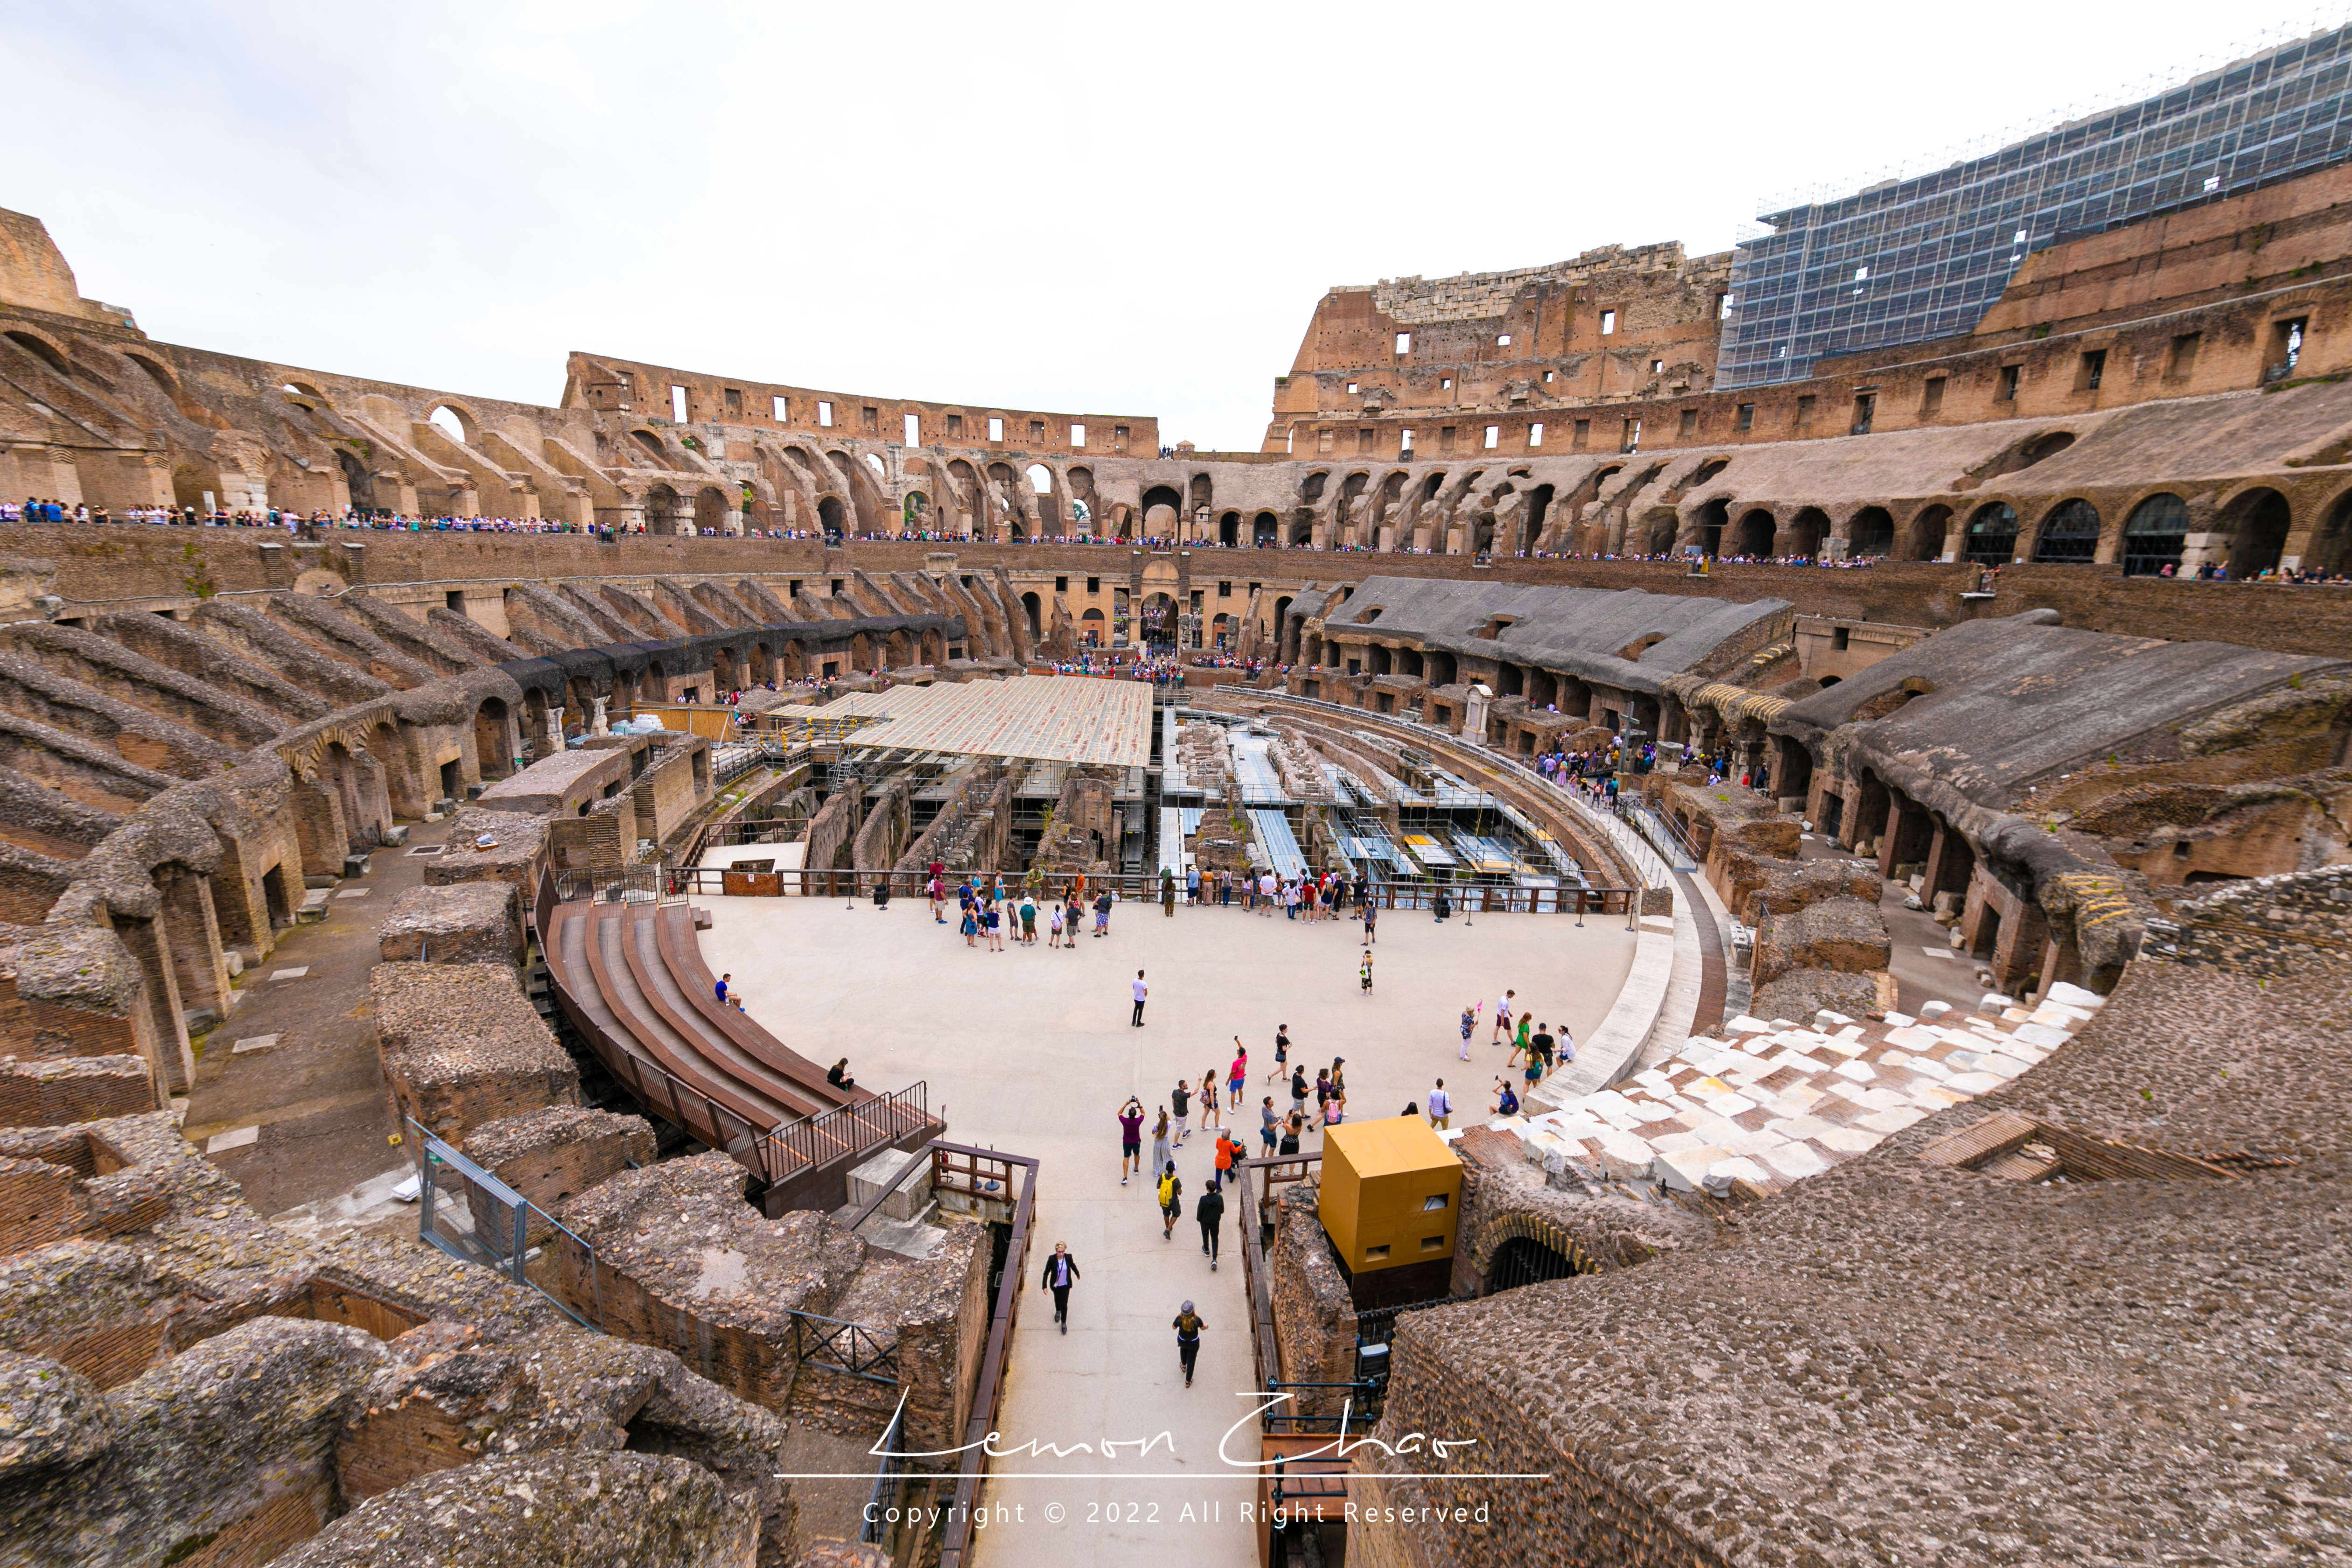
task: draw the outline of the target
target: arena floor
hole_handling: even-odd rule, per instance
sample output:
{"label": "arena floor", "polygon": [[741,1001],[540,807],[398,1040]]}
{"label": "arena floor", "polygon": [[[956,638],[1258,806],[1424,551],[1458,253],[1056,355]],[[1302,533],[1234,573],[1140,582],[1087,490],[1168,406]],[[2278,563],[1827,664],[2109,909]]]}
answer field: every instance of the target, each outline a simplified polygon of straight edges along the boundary
{"label": "arena floor", "polygon": [[[1487,1043],[1494,1001],[1507,986],[1539,1016],[1587,1037],[1612,1005],[1634,951],[1622,921],[1529,914],[1433,923],[1427,916],[1391,910],[1379,924],[1374,997],[1359,993],[1360,929],[1350,923],[1306,925],[1231,910],[1120,905],[1107,939],[1081,938],[1077,950],[971,951],[916,901],[846,909],[837,900],[709,898],[715,925],[700,940],[711,970],[730,972],[750,1013],[803,1055],[828,1063],[845,1054],[860,1083],[885,1089],[923,1079],[954,1141],[1039,1156],[1038,1252],[1066,1241],[1081,1268],[1066,1337],[1057,1332],[1032,1259],[1001,1426],[1002,1446],[1172,1437],[1139,1463],[1130,1445],[1110,1464],[1093,1452],[1000,1460],[988,1496],[1024,1516],[982,1532],[982,1564],[1185,1561],[1206,1565],[1255,1563],[1252,1528],[1238,1513],[1255,1489],[1217,1458],[1220,1439],[1252,1406],[1240,1395],[1253,1384],[1238,1235],[1228,1214],[1223,1268],[1211,1272],[1190,1209],[1213,1160],[1200,1132],[1177,1156],[1189,1216],[1165,1242],[1149,1185],[1119,1186],[1117,1110],[1132,1092],[1155,1114],[1177,1079],[1226,1068],[1237,1033],[1252,1053],[1252,1089],[1235,1127],[1253,1147],[1276,1025],[1288,1024],[1294,1060],[1314,1070],[1344,1055],[1350,1121],[1395,1115],[1444,1077],[1463,1110],[1484,1111],[1507,1052]],[[1208,1322],[1195,1386],[1183,1388],[1170,1322],[1187,1297]],[[1470,1064],[1458,1062],[1458,1015],[1473,1000],[1485,1004]],[[1130,984],[1141,966],[1151,988],[1144,1029],[1129,1028]],[[1254,1423],[1237,1436],[1234,1453],[1255,1458]]]}

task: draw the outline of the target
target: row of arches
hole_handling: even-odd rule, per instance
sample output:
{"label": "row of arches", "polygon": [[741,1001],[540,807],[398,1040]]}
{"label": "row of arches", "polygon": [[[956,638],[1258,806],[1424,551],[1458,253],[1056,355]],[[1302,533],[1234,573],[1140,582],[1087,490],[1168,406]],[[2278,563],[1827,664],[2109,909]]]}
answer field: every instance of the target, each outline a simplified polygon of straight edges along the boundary
{"label": "row of arches", "polygon": [[[2293,508],[2280,491],[2259,486],[2233,497],[2203,529],[2196,526],[2189,503],[2176,492],[2160,492],[2138,500],[2115,530],[2091,498],[2067,497],[2049,505],[2029,526],[2011,501],[1989,500],[1967,514],[1953,540],[1954,508],[1942,503],[1927,504],[1899,529],[1890,509],[1871,505],[1855,513],[1846,525],[1845,556],[1932,562],[1952,548],[1958,560],[1997,566],[2021,559],[2041,563],[2092,563],[2105,557],[2121,563],[2126,575],[2154,575],[2182,567],[2190,533],[2205,531],[2221,536],[2211,557],[2241,578],[2280,565],[2294,525]],[[1784,521],[1770,509],[1756,506],[1733,516],[1731,501],[1718,498],[1703,504],[1686,529],[1671,514],[1660,514],[1627,548],[1662,554],[1683,543],[1720,558],[1818,559],[1832,542],[1832,521],[1821,507],[1802,507]],[[2352,563],[2352,494],[2330,507],[2301,563],[2306,569],[2334,573]]]}

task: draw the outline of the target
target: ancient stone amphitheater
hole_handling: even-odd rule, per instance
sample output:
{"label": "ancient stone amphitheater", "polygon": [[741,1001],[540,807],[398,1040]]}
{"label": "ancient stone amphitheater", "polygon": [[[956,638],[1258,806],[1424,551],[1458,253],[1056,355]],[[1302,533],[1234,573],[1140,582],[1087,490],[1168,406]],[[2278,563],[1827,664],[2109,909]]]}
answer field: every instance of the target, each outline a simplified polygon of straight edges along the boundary
{"label": "ancient stone amphitheater", "polygon": [[[987,1429],[1003,1384],[1037,1165],[961,1144],[919,1096],[844,1083],[716,995],[680,888],[719,891],[706,849],[765,838],[752,878],[859,898],[939,860],[953,874],[1084,873],[1143,895],[1160,869],[1243,865],[1244,779],[1225,726],[1259,729],[1305,866],[1378,883],[1366,837],[1470,775],[1578,869],[1529,907],[1622,915],[1656,960],[1576,1074],[1461,1135],[1460,1250],[1384,1341],[1371,1457],[1299,1467],[1287,1495],[1348,1510],[1262,1532],[1263,1561],[1382,1564],[2323,1562],[2347,1558],[2345,1142],[2333,1096],[2352,1076],[2352,175],[2337,168],[2039,252],[1974,331],[1751,392],[1713,389],[1721,261],[1654,247],[1481,279],[1336,290],[1320,304],[1259,454],[1163,449],[1154,419],[878,399],[573,353],[556,406],[508,404],[153,342],[121,309],[85,300],[37,221],[0,213],[0,496],[30,498],[0,551],[0,1563],[967,1562],[970,1524],[855,1542],[820,1539],[792,1481],[874,1441],[944,1451]],[[312,1167],[231,1179],[215,1162],[252,1121],[206,1087],[282,943],[389,877],[425,824],[440,846],[317,994],[365,1053],[360,1088],[283,1112],[320,1131]],[[985,683],[1148,654],[1161,663],[1147,766],[836,763],[903,689]],[[1242,1182],[1258,1381],[1364,1387],[1362,1298],[1317,1222],[1315,1182]],[[436,1184],[421,1224],[339,1225],[325,1201],[382,1163],[387,1138]],[[893,1479],[943,1506],[985,1499],[978,1458]],[[1467,1431],[1478,1460],[1391,1447],[1407,1432]],[[1529,766],[1578,754],[1617,811]],[[1549,1478],[1485,1513],[1490,1471]]]}

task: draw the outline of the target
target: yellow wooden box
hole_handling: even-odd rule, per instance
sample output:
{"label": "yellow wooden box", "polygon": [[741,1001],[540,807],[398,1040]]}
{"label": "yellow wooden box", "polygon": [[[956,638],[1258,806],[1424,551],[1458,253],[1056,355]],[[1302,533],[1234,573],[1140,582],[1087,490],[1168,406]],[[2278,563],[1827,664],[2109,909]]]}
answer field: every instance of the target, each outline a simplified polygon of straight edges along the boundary
{"label": "yellow wooden box", "polygon": [[1329,1126],[1325,1134],[1318,1210],[1324,1228],[1348,1269],[1356,1273],[1452,1258],[1456,1242],[1463,1181],[1461,1162],[1437,1132],[1418,1116]]}

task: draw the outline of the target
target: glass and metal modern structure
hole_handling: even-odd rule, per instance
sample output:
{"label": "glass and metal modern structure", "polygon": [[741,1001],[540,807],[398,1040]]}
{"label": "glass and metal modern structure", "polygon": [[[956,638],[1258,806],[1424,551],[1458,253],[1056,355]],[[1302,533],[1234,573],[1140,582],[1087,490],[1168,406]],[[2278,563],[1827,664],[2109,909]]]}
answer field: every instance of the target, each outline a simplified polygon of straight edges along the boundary
{"label": "glass and metal modern structure", "polygon": [[1887,180],[1842,198],[1780,207],[1761,216],[1770,232],[1738,242],[1716,385],[1727,390],[1804,378],[1821,358],[1970,332],[2026,255],[2068,239],[2310,173],[2352,155],[2352,26],[2337,26],[2230,64],[2139,101],[2082,118],[2003,148],[1916,177]]}

